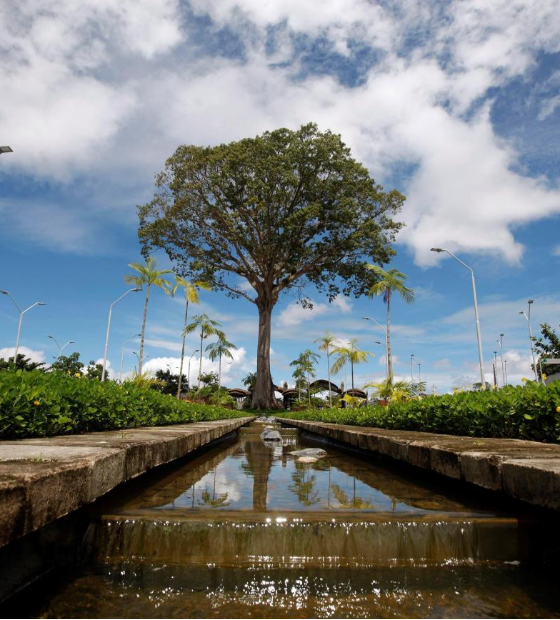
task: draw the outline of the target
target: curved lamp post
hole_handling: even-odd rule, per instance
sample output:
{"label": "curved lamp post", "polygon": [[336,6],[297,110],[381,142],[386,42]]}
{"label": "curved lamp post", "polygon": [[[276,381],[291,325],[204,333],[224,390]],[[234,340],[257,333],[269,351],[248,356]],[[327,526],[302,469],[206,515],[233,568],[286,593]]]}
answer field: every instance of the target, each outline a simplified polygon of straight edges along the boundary
{"label": "curved lamp post", "polygon": [[122,376],[124,359],[125,349],[126,345],[133,340],[138,337],[141,337],[141,334],[135,334],[134,336],[130,338],[126,341],[124,343],[121,350],[121,359],[119,375],[119,382],[122,383]]}
{"label": "curved lamp post", "polygon": [[526,314],[525,311],[520,311],[519,314],[523,315],[527,321],[528,327],[528,331],[530,342],[531,352],[534,372],[536,381],[539,382],[537,367],[535,359],[534,345],[534,341],[531,324],[530,318],[531,312],[531,306],[535,301],[529,298],[528,302],[528,309]]}
{"label": "curved lamp post", "polygon": [[384,336],[386,355],[386,370],[387,378],[389,378],[389,365],[387,335],[387,328],[382,325],[373,318],[374,317],[364,316],[363,319],[364,320],[372,321],[376,325],[384,332]]}
{"label": "curved lamp post", "polygon": [[476,289],[475,278],[473,269],[447,249],[441,248],[431,248],[431,251],[439,253],[444,252],[448,254],[471,272],[471,278],[473,294],[473,299],[478,347],[479,360],[481,383],[481,389],[485,389],[486,386],[484,370],[484,365],[482,347],[477,299],[477,294]]}
{"label": "curved lamp post", "polygon": [[138,292],[142,290],[141,288],[137,287],[128,290],[112,303],[109,308],[107,328],[105,341],[104,354],[102,374],[101,381],[105,381],[107,360],[109,338],[113,306],[121,300],[127,295],[131,292]]}
{"label": "curved lamp post", "polygon": [[9,296],[16,307],[18,311],[19,315],[17,334],[15,351],[14,358],[14,364],[17,364],[17,359],[19,350],[19,346],[23,315],[36,306],[43,306],[47,305],[43,302],[36,302],[24,310],[22,310],[16,302],[12,295],[8,291],[4,290],[0,290],[0,293]]}
{"label": "curved lamp post", "polygon": [[189,387],[189,391],[191,389],[190,378],[190,365],[192,358],[199,350],[197,349],[193,351],[193,352],[189,358],[188,367],[187,378],[187,382]]}
{"label": "curved lamp post", "polygon": [[47,335],[48,338],[52,339],[55,343],[59,350],[59,353],[56,359],[58,360],[60,358],[65,347],[71,344],[75,343],[75,341],[71,341],[71,340],[65,343],[64,345],[60,346],[60,345],[56,339],[51,335]]}

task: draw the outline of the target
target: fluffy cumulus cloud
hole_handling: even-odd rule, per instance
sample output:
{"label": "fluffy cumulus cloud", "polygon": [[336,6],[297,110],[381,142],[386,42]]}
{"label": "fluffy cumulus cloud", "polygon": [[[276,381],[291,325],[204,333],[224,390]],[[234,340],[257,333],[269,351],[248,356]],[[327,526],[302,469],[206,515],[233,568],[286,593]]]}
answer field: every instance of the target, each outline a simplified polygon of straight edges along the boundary
{"label": "fluffy cumulus cloud", "polygon": [[[33,362],[40,363],[44,363],[46,358],[44,351],[40,350],[35,350],[30,348],[26,346],[20,346],[18,352],[18,357],[20,353],[29,358]],[[15,352],[15,347],[5,347],[0,349],[0,359],[8,359],[14,356]]]}
{"label": "fluffy cumulus cloud", "polygon": [[[423,2],[413,0],[397,3],[337,0],[302,2],[239,0],[192,0],[189,9],[173,0],[58,2],[51,0],[26,0],[3,5],[0,74],[4,88],[0,130],[6,143],[13,143],[19,155],[6,162],[14,170],[64,180],[79,174],[110,174],[117,185],[134,177],[145,195],[153,173],[181,141],[205,144],[231,140],[281,126],[293,127],[311,120],[340,133],[378,180],[395,178],[396,170],[409,170],[399,183],[408,198],[403,217],[407,225],[400,239],[412,249],[419,264],[428,265],[441,258],[428,251],[432,245],[444,245],[453,250],[492,253],[514,264],[522,257],[523,247],[513,234],[515,226],[560,212],[560,191],[555,183],[523,173],[518,161],[523,154],[496,134],[491,116],[493,94],[515,78],[528,76],[540,55],[560,51],[560,14],[553,0]],[[299,47],[302,40],[327,46],[332,57],[355,63],[355,46],[368,50],[374,60],[362,70],[356,84],[347,85],[327,62],[321,73],[309,67]],[[189,41],[189,20],[202,18],[211,24],[208,36],[222,30],[242,42],[242,52],[227,56]],[[542,104],[540,118],[547,119],[558,106],[554,95]]]}
{"label": "fluffy cumulus cloud", "polygon": [[[232,351],[233,359],[222,359],[222,384],[231,387],[240,385],[242,378],[249,372],[254,371],[254,363],[247,361],[247,352],[245,348],[241,347]],[[159,370],[169,370],[177,375],[180,367],[180,357],[169,357],[158,357],[148,358],[143,365],[143,371],[153,374]],[[211,360],[205,356],[202,357],[202,374],[213,372],[218,373],[219,369],[219,362]],[[199,357],[194,356],[190,365],[190,374],[191,382],[194,382],[198,376],[200,359]],[[185,360],[183,368],[183,374],[187,375],[188,367],[188,360]]]}

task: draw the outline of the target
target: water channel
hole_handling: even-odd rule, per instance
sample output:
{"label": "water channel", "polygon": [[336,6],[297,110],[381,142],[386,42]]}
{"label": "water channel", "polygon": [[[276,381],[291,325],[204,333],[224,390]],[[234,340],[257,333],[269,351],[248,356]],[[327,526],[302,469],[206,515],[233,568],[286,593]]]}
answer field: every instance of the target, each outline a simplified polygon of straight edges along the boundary
{"label": "water channel", "polygon": [[[266,424],[255,422],[206,451],[119,488],[96,506],[82,546],[83,563],[62,574],[30,603],[29,615],[53,618],[253,618],[544,617],[560,617],[557,576],[540,557],[545,525],[538,515],[515,506],[417,472],[399,469],[299,434],[296,429],[280,428],[281,441],[265,441],[260,437]],[[310,447],[326,449],[326,455],[315,461],[291,455],[295,451]]]}

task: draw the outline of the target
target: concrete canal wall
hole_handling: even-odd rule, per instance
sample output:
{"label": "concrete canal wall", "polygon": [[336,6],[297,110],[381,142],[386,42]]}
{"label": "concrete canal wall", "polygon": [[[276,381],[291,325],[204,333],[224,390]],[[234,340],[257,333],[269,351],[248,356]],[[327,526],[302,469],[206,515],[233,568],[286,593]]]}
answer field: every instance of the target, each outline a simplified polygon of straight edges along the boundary
{"label": "concrete canal wall", "polygon": [[501,492],[513,498],[546,508],[560,510],[560,445],[509,439],[477,438],[407,431],[387,430],[368,427],[361,427],[295,420],[278,417],[280,422],[365,451],[378,454],[455,479],[464,481],[489,490]]}
{"label": "concrete canal wall", "polygon": [[26,440],[0,442],[0,547],[42,527],[94,501],[120,484],[146,472],[151,469],[184,456],[200,447],[237,429],[254,418],[245,418],[161,427],[154,427]]}

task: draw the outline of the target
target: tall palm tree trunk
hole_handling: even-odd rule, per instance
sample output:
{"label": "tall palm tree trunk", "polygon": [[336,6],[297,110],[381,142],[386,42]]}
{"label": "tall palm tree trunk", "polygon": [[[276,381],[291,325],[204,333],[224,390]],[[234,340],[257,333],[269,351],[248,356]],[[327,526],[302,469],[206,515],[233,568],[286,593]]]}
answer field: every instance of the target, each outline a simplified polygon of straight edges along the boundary
{"label": "tall palm tree trunk", "polygon": [[179,374],[178,382],[177,399],[181,398],[180,397],[182,385],[182,376],[184,360],[185,348],[186,338],[186,334],[185,330],[187,325],[188,313],[188,307],[189,303],[186,295],[186,302],[184,322],[183,332],[182,339],[182,345],[180,361]]}
{"label": "tall palm tree trunk", "polygon": [[142,324],[141,337],[139,357],[139,361],[138,374],[141,375],[143,367],[143,358],[144,348],[145,334],[147,318],[147,313],[150,294],[150,284],[147,284],[145,301],[143,313],[143,320]]}
{"label": "tall palm tree trunk", "polygon": [[330,359],[330,354],[328,344],[327,347],[327,360],[328,372],[329,392],[329,405],[332,409],[332,399],[331,380]]}
{"label": "tall palm tree trunk", "polygon": [[388,380],[389,383],[392,384],[393,378],[393,369],[391,348],[390,329],[390,310],[391,292],[389,289],[386,296],[387,310],[387,331],[386,335],[387,351],[387,358]]}
{"label": "tall palm tree trunk", "polygon": [[219,373],[218,380],[219,378],[218,385],[220,391],[221,385],[221,365],[222,355],[220,352],[219,357]]}
{"label": "tall palm tree trunk", "polygon": [[203,329],[201,329],[200,342],[200,353],[199,368],[199,372],[197,385],[197,389],[200,389],[200,377],[202,373],[202,367],[203,347],[203,343],[204,333]]}

